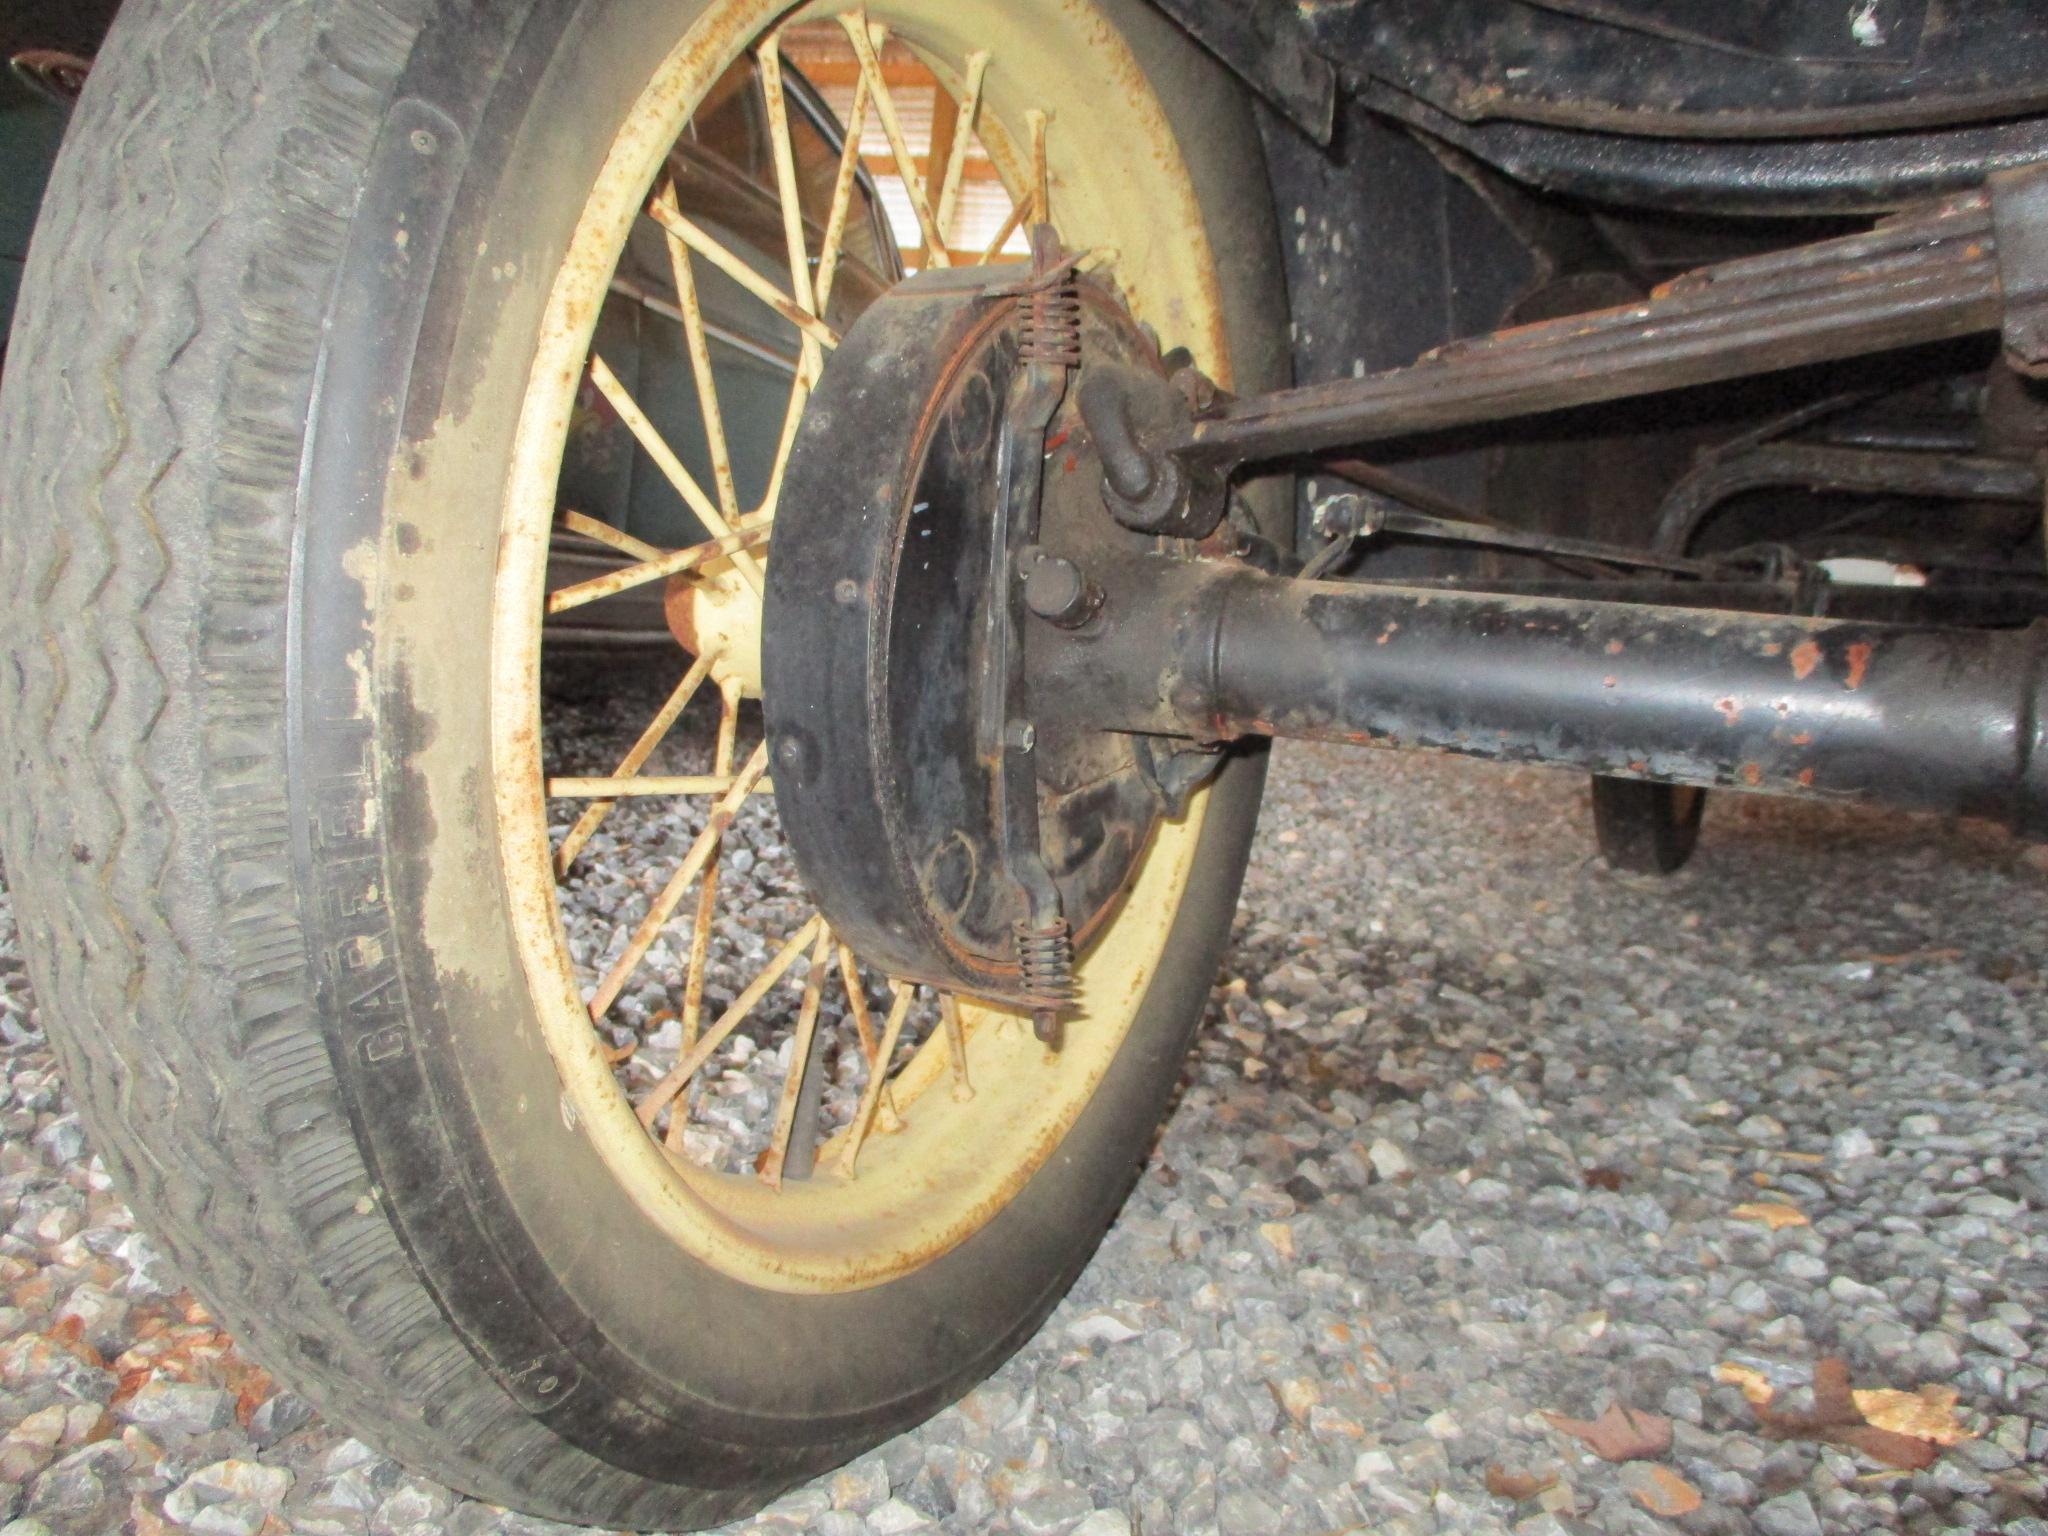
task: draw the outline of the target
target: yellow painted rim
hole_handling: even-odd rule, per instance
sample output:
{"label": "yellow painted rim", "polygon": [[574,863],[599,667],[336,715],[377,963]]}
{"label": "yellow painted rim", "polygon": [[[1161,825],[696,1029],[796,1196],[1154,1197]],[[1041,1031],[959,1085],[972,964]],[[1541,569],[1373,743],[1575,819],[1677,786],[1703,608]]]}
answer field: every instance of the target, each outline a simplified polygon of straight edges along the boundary
{"label": "yellow painted rim", "polygon": [[[547,553],[569,420],[610,276],[666,154],[700,99],[742,53],[782,23],[843,14],[840,4],[790,8],[770,0],[714,0],[677,43],[621,125],[552,290],[518,427],[505,511],[493,619],[493,768],[508,911],[543,1034],[562,1079],[565,1109],[639,1209],[686,1253],[743,1282],[786,1293],[840,1292],[886,1283],[952,1250],[1001,1210],[1055,1149],[1106,1074],[1145,998],[1192,870],[1204,806],[1157,830],[1122,906],[1078,964],[1079,1000],[1057,1054],[1038,1043],[1027,1019],[961,998],[972,1099],[959,1100],[938,1032],[892,1083],[905,1127],[864,1143],[855,1177],[834,1174],[828,1142],[816,1176],[773,1188],[756,1178],[710,1172],[666,1151],[639,1122],[592,1026],[560,921],[541,780],[540,662]],[[956,95],[970,54],[990,51],[981,137],[1013,193],[1029,170],[1027,113],[1049,114],[1046,157],[1055,220],[1069,246],[1107,252],[1134,311],[1228,382],[1221,301],[1192,183],[1165,114],[1128,47],[1099,7],[1084,0],[902,0],[868,6],[868,18],[911,46]]]}

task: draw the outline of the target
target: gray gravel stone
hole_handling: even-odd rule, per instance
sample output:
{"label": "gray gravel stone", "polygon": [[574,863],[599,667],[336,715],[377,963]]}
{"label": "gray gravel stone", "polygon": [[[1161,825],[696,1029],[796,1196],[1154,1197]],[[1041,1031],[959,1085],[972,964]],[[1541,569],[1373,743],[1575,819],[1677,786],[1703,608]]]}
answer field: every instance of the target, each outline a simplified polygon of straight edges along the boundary
{"label": "gray gravel stone", "polygon": [[258,1405],[250,1418],[249,1429],[252,1442],[260,1447],[268,1447],[303,1428],[312,1420],[314,1410],[311,1403],[294,1393],[283,1390]]}
{"label": "gray gravel stone", "polygon": [[121,1417],[151,1432],[167,1431],[191,1435],[222,1429],[234,1421],[235,1398],[223,1389],[170,1381],[151,1380],[143,1385],[119,1410]]}
{"label": "gray gravel stone", "polygon": [[1021,1536],[1063,1536],[1093,1511],[1093,1501],[1083,1488],[1070,1484],[1045,1489],[1015,1504],[1010,1512],[1011,1521]]}
{"label": "gray gravel stone", "polygon": [[195,1536],[255,1536],[261,1531],[268,1516],[266,1509],[253,1501],[236,1500],[207,1506],[193,1517],[187,1528]]}
{"label": "gray gravel stone", "polygon": [[900,1536],[904,1533],[928,1528],[931,1522],[925,1514],[900,1498],[891,1498],[884,1502],[866,1516],[867,1527],[878,1536]]}
{"label": "gray gravel stone", "polygon": [[[1675,1420],[1671,1465],[1706,1498],[1687,1535],[1994,1529],[2027,1536],[2048,1458],[2048,1378],[2041,1366],[2048,1162],[2040,1040],[2048,1035],[2048,875],[1991,832],[1966,824],[1729,799],[1710,810],[1698,863],[1669,882],[1615,876],[1590,855],[1582,783],[1565,776],[1282,747],[1234,939],[1165,1134],[1100,1254],[1037,1338],[955,1409],[737,1527],[768,1532],[1203,1536],[1334,1531],[1619,1536],[1671,1531],[1628,1497],[1624,1472],[1549,1427],[1544,1411],[1591,1417],[1613,1399]],[[84,1445],[143,1325],[183,1317],[182,1283],[65,1128],[71,1110],[40,1035],[0,1039],[0,1454],[33,1458],[12,1536],[86,1536],[180,1513],[234,1536],[256,1510],[307,1536],[562,1536],[562,1528],[448,1495],[278,1391],[240,1425],[218,1378],[161,1373],[111,1410],[117,1439]],[[1952,1385],[1981,1437],[1912,1477],[1864,1483],[1869,1464],[1841,1450],[1772,1442],[1715,1365],[1739,1359],[1795,1395],[1822,1354],[1842,1354],[1858,1386]],[[707,1111],[714,1160],[750,1156],[744,1122],[780,1089],[776,1029],[735,1052]],[[749,918],[722,937],[714,993],[792,912],[766,822],[747,834]],[[592,851],[571,940],[601,952],[627,899],[615,840]],[[1519,1505],[1486,1493],[1489,1463],[1556,1469],[1562,1481]],[[292,1479],[274,1506],[244,1487],[199,1488],[225,1462]],[[585,723],[593,761],[631,742],[624,702]],[[1810,1224],[1777,1231],[1727,1216],[1756,1199],[1795,1205]],[[25,996],[0,893],[0,1013]],[[619,833],[667,815],[653,802],[620,809]],[[62,1316],[105,1360],[49,1340]],[[670,770],[689,773],[708,743],[687,738]]]}
{"label": "gray gravel stone", "polygon": [[1822,1528],[1819,1517],[1806,1493],[1802,1491],[1793,1491],[1768,1500],[1757,1507],[1753,1516],[1757,1529],[1766,1536],[1821,1536]]}

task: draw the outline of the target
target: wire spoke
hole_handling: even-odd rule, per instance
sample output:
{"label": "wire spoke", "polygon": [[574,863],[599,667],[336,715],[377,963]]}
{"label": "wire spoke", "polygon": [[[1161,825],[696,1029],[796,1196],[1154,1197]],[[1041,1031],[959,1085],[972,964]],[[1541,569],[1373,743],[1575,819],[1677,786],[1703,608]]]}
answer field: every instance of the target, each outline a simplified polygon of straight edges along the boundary
{"label": "wire spoke", "polygon": [[[737,332],[721,326],[707,318],[704,325],[707,338],[782,373],[794,373],[799,365],[799,358],[762,344]],[[681,308],[626,277],[614,275],[609,290],[679,324],[685,319]]]}
{"label": "wire spoke", "polygon": [[638,587],[693,571],[725,557],[753,559],[751,551],[767,540],[771,532],[764,523],[757,521],[719,538],[663,554],[637,565],[624,567],[549,594],[545,611],[550,615],[559,614]]}
{"label": "wire spoke", "polygon": [[651,1088],[636,1112],[643,1126],[650,1126],[661,1111],[678,1094],[782,977],[824,928],[823,916],[814,916],[795,933],[717,1021],[678,1062],[678,1066]]}
{"label": "wire spoke", "polygon": [[860,1152],[874,1122],[888,1084],[888,1070],[914,997],[915,987],[895,981],[892,1001],[875,1057],[871,1061],[868,1079],[861,1100],[840,1151],[839,1169],[843,1177],[853,1178]]}
{"label": "wire spoke", "polygon": [[824,985],[830,969],[832,937],[830,929],[820,921],[810,955],[810,963],[792,1043],[789,1065],[769,1146],[759,1174],[771,1188],[780,1189],[812,1053],[816,1047],[816,1025],[821,1005]]}
{"label": "wire spoke", "polygon": [[863,75],[867,77],[875,105],[925,242],[925,260],[928,267],[949,267],[950,255],[939,229],[925,192],[925,179],[918,176],[915,161],[909,150],[894,99],[882,72],[876,49],[876,32],[886,41],[886,29],[876,28],[872,33],[864,7],[854,13],[838,17],[856,53]]}
{"label": "wire spoke", "polygon": [[957,996],[948,992],[941,994],[940,1003],[942,1020],[953,1077],[953,1097],[960,1102],[974,1098],[974,1091],[969,1078],[964,1028],[960,1017]]}
{"label": "wire spoke", "polygon": [[[770,136],[788,263],[796,302],[806,313],[817,313],[805,237],[799,187],[796,179],[778,42],[772,35],[757,52],[764,98],[770,122]],[[778,444],[769,490],[769,508],[779,503],[781,474],[794,440],[793,426],[809,396],[822,372],[823,355],[816,341],[807,335],[802,339],[800,367],[792,386],[792,409],[786,412],[784,433]]]}
{"label": "wire spoke", "polygon": [[[660,470],[717,540],[735,539],[735,532],[723,515],[600,356],[593,351],[590,362],[592,380]],[[758,561],[742,539],[730,549],[734,561],[758,593],[762,590],[762,571]],[[632,569],[647,573],[652,568],[646,565]],[[681,560],[687,551],[669,558]]]}
{"label": "wire spoke", "polygon": [[803,215],[800,184],[797,179],[788,117],[779,42],[772,34],[761,46],[757,56],[770,129],[770,139],[794,301],[807,315],[818,316]]}
{"label": "wire spoke", "polygon": [[836,959],[847,994],[859,1044],[865,1059],[872,1064],[876,1047],[871,1011],[863,990],[856,960],[850,947],[842,941],[837,944]]}
{"label": "wire spoke", "polygon": [[[698,658],[617,766],[614,778],[621,781],[633,780],[673,727],[710,672],[711,664],[708,658]],[[584,847],[615,806],[617,797],[602,798],[584,810],[556,853],[555,868],[558,879],[565,877]],[[568,795],[557,788],[560,781],[551,781],[548,793]]]}
{"label": "wire spoke", "polygon": [[699,834],[676,872],[633,934],[627,948],[602,981],[588,1006],[594,1021],[606,1013],[675,910],[686,890],[714,855],[722,837],[767,767],[767,748],[764,741],[735,778],[732,787],[717,803],[704,830]]}
{"label": "wire spoke", "polygon": [[1038,109],[1032,109],[1026,113],[1032,144],[1032,193],[1025,201],[1033,206],[1035,223],[1052,223],[1047,143],[1049,119],[1046,113]]}
{"label": "wire spoke", "polygon": [[[686,963],[683,1004],[680,1017],[682,1050],[687,1051],[696,1045],[699,1035],[710,945],[716,916],[723,861],[723,838],[705,865],[692,924],[690,946]],[[738,684],[729,682],[721,688],[721,711],[713,769],[720,774],[730,775],[734,760],[741,693]],[[688,1114],[688,1094],[672,1114],[666,1145],[681,1151]],[[757,783],[757,793],[768,784],[765,779]]]}
{"label": "wire spoke", "polygon": [[929,171],[941,175],[934,211],[935,226],[943,234],[951,228],[965,169],[969,140],[975,133],[985,79],[991,56],[987,50],[979,50],[969,57],[966,75],[967,93],[962,101],[943,169],[934,162]]}
{"label": "wire spoke", "polygon": [[794,449],[796,434],[809,398],[810,386],[800,378],[793,385],[767,489],[761,506],[756,515],[764,521],[772,522],[777,510],[789,463]]}
{"label": "wire spoke", "polygon": [[860,148],[870,104],[867,76],[863,72],[856,77],[853,100],[844,129],[845,136],[817,269],[815,308],[821,316],[828,314],[861,163]]}
{"label": "wire spoke", "polygon": [[572,510],[564,509],[558,515],[558,521],[566,530],[582,535],[636,560],[647,561],[660,559],[667,552],[600,520]]}
{"label": "wire spoke", "polygon": [[837,347],[839,338],[826,323],[806,311],[729,248],[680,213],[650,204],[646,212],[663,228],[797,328],[806,337],[828,348]]}
{"label": "wire spoke", "polygon": [[[853,1017],[860,1047],[871,1073],[886,1068],[878,1055],[879,1047],[856,958],[848,945],[841,941],[837,948],[838,965],[849,1001],[849,1010]],[[901,1120],[895,1105],[893,1089],[885,1089],[881,1113],[884,1130],[900,1129]]]}
{"label": "wire spoke", "polygon": [[[712,462],[714,486],[720,506],[729,525],[737,525],[741,519],[738,495],[704,319],[690,251],[673,233],[663,230],[678,298],[687,346],[690,355],[707,447]],[[671,213],[679,211],[675,187],[671,179],[657,196],[657,202]]]}

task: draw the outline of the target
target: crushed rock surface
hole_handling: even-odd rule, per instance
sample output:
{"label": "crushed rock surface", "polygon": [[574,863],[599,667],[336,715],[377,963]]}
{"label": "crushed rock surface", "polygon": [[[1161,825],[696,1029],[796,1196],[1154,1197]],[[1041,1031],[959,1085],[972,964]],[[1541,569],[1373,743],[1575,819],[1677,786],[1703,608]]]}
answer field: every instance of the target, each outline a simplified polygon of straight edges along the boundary
{"label": "crushed rock surface", "polygon": [[[1584,785],[1558,773],[1283,747],[1236,929],[1176,1114],[1103,1251],[1045,1328],[993,1379],[929,1423],[733,1529],[766,1532],[1237,1536],[1332,1532],[1985,1532],[2048,1536],[2048,860],[1977,824],[1719,797],[1692,869],[1666,882],[1616,875],[1592,854]],[[42,1038],[4,897],[0,904],[0,1536],[130,1531],[142,1536],[474,1536],[563,1530],[463,1499],[350,1438],[240,1355],[129,1216],[73,1115]],[[1920,1470],[1900,1471],[1850,1445],[1771,1433],[1722,1366],[1769,1382],[1795,1410],[1824,1357],[1844,1359],[1856,1388],[1951,1389],[1961,1439]],[[1669,1449],[1610,1464],[1545,1416],[1593,1419],[1614,1404],[1669,1423]]]}

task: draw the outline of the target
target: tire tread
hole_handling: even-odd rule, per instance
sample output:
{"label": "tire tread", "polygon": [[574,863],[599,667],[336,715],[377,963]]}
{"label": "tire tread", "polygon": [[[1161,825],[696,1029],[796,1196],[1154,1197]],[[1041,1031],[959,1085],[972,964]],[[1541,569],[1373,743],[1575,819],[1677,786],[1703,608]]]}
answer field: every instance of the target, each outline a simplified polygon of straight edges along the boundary
{"label": "tire tread", "polygon": [[416,0],[338,0],[315,6],[260,0],[129,0],[80,103],[31,252],[0,425],[7,516],[0,520],[0,759],[12,772],[0,825],[25,950],[67,1081],[112,1176],[185,1279],[260,1357],[331,1416],[472,1494],[566,1517],[604,1509],[621,1523],[703,1525],[748,1506],[750,1495],[662,1485],[618,1470],[561,1439],[515,1404],[459,1339],[381,1210],[349,1122],[319,1018],[292,874],[284,763],[284,655],[295,491],[329,282],[385,105],[424,19]]}

